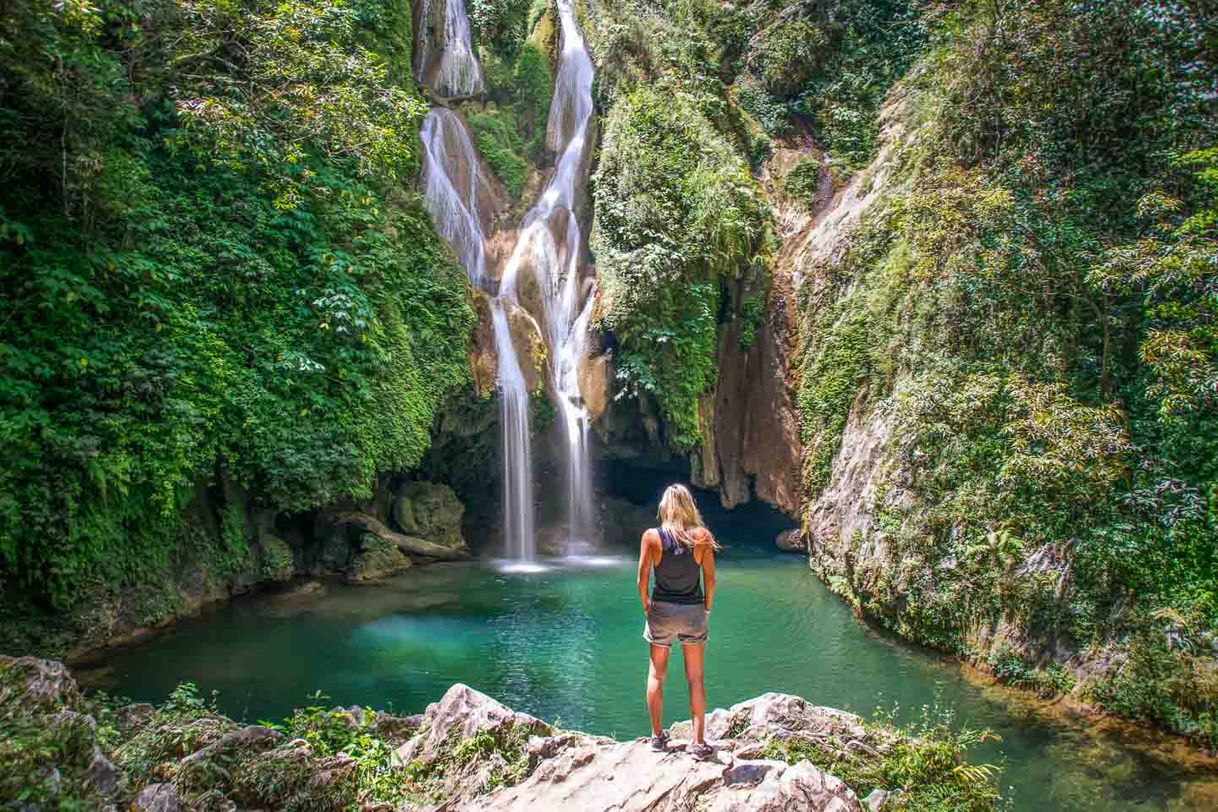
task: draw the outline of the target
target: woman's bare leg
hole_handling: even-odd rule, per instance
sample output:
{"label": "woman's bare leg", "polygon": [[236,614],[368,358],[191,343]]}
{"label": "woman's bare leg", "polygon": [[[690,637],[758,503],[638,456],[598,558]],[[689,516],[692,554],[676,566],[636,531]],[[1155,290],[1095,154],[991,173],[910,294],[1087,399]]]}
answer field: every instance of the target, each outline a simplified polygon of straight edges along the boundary
{"label": "woman's bare leg", "polygon": [[659,735],[662,729],[663,686],[666,674],[670,652],[669,648],[652,644],[650,648],[650,662],[646,687],[646,698],[653,736]]}
{"label": "woman's bare leg", "polygon": [[689,691],[691,716],[693,724],[693,744],[704,744],[704,727],[706,704],[703,676],[704,650],[704,643],[683,644],[682,651],[686,677]]}

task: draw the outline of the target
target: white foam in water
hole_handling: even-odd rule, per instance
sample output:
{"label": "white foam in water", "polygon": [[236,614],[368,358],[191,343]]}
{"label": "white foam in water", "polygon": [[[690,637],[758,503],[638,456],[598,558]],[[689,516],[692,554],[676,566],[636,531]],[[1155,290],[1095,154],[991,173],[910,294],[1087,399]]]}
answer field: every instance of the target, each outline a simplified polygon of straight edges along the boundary
{"label": "white foam in water", "polygon": [[499,572],[507,574],[535,574],[549,571],[554,568],[548,565],[534,561],[525,561],[514,559],[495,559],[490,562],[494,569]]}
{"label": "white foam in water", "polygon": [[629,559],[619,556],[573,555],[567,555],[560,560],[568,568],[610,568],[621,567],[633,562]]}

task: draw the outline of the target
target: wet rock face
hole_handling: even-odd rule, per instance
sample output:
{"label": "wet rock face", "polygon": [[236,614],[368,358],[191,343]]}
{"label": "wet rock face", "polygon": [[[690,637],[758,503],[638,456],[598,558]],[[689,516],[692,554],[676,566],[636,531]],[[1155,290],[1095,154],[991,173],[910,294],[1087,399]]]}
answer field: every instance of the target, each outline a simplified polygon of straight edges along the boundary
{"label": "wet rock face", "polygon": [[766,305],[766,312],[751,342],[742,342],[743,319],[736,315],[721,330],[717,359],[718,377],[713,393],[702,402],[701,414],[704,443],[691,465],[691,478],[719,489],[722,504],[729,509],[755,496],[793,517],[799,511],[801,496],[799,424],[794,410],[787,336],[787,298],[782,278],[776,278]]}

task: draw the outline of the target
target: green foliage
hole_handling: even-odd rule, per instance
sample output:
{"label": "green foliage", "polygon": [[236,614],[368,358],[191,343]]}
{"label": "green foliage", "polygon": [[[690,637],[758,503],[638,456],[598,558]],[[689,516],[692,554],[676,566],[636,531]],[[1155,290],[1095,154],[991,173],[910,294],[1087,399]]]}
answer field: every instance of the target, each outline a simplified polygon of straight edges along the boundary
{"label": "green foliage", "polygon": [[471,26],[473,39],[497,55],[511,58],[522,47],[528,32],[532,27],[531,10],[534,4],[531,0],[470,0],[466,6]]}
{"label": "green foliage", "polygon": [[766,290],[762,289],[753,293],[745,298],[740,308],[741,322],[738,341],[741,349],[749,349],[756,341],[757,333],[765,318],[766,296]]}
{"label": "green foliage", "polygon": [[782,180],[782,187],[783,193],[792,199],[811,206],[819,186],[823,164],[821,158],[814,153],[801,156],[787,171]]}
{"label": "green foliage", "polygon": [[295,563],[292,550],[284,541],[273,537],[263,537],[259,542],[260,575],[265,579],[275,581],[283,581],[290,580],[295,572]]}
{"label": "green foliage", "polygon": [[827,43],[827,38],[821,26],[812,21],[791,15],[779,15],[777,19],[754,36],[746,57],[746,63],[751,72],[759,78],[765,90],[775,96],[788,95],[799,90],[821,66],[819,58]]}
{"label": "green foliage", "polygon": [[756,3],[745,12],[751,34],[742,46],[741,60],[730,69],[740,71],[740,101],[773,137],[789,133],[794,122],[810,126],[816,138],[837,164],[861,168],[871,158],[878,132],[878,110],[890,87],[905,74],[924,48],[927,36],[922,4],[905,0],[874,2],[841,0],[817,4]]}
{"label": "green foliage", "polygon": [[1075,679],[1058,664],[1054,663],[1043,669],[1032,666],[1024,662],[1016,653],[1008,652],[994,652],[987,658],[996,678],[1007,684],[1032,691],[1044,698],[1050,698],[1069,692],[1075,685]]}
{"label": "green foliage", "polygon": [[498,108],[492,104],[482,110],[473,110],[466,112],[465,117],[474,135],[478,152],[487,162],[514,198],[521,198],[529,169],[529,161],[523,156],[524,149],[520,141],[515,115],[510,108]]}
{"label": "green foliage", "polygon": [[220,543],[217,555],[217,573],[224,574],[239,571],[245,565],[250,552],[250,546],[246,531],[245,519],[241,504],[229,503],[223,510],[221,518]]}
{"label": "green foliage", "polygon": [[616,367],[625,392],[637,395],[646,392],[657,400],[670,425],[672,446],[687,449],[699,440],[698,398],[713,382],[721,283],[744,272],[754,251],[761,246],[768,216],[745,164],[691,102],[642,86],[618,100],[608,118],[595,188],[596,220],[593,238],[603,296],[601,322],[618,340]]}
{"label": "green foliage", "polygon": [[937,705],[922,707],[918,719],[909,726],[899,726],[892,720],[896,713],[880,714],[869,726],[875,736],[893,739],[885,752],[873,753],[824,747],[808,736],[769,741],[766,757],[783,759],[793,763],[805,759],[843,780],[862,798],[875,789],[900,790],[897,808],[951,812],[994,810],[999,808],[998,769],[990,764],[972,765],[965,760],[966,751],[977,744],[998,737],[987,731],[976,731],[968,728],[956,729],[952,713]]}
{"label": "green foliage", "polygon": [[545,149],[545,138],[552,92],[553,78],[547,56],[531,41],[522,47],[516,59],[513,71],[515,98],[519,128],[526,152],[534,161],[540,161]]}
{"label": "green foliage", "polygon": [[[0,195],[0,308],[0,443],[0,575],[36,603],[63,608],[104,591],[163,577],[182,538],[182,513],[197,481],[228,475],[268,506],[294,510],[369,491],[375,471],[411,466],[423,455],[435,404],[464,378],[464,348],[472,320],[461,271],[452,265],[417,198],[400,191],[417,167],[416,130],[425,106],[400,78],[402,53],[375,50],[404,24],[396,5],[296,2],[247,6],[156,3],[139,12],[118,0],[92,6],[36,4],[4,18],[1,40],[21,45],[1,51],[0,128],[7,180]],[[232,536],[221,534],[222,560],[238,553]]]}
{"label": "green foliage", "polygon": [[[82,713],[48,714],[59,709],[54,704],[54,685],[43,696],[31,690],[26,681],[35,676],[16,660],[0,668],[0,760],[5,766],[0,772],[0,797],[9,808],[91,809],[103,806],[104,798],[87,782],[88,770],[93,758],[95,724]],[[102,716],[96,732],[105,738],[110,734],[109,720]]]}
{"label": "green foliage", "polygon": [[477,150],[504,184],[512,198],[519,202],[531,175],[535,173],[546,157],[545,140],[553,79],[547,57],[533,41],[527,41],[513,51],[515,57],[492,56],[485,68],[489,94],[494,100],[481,107],[465,105],[462,112],[474,135]]}
{"label": "green foliage", "polygon": [[870,369],[868,350],[871,337],[866,310],[853,307],[848,299],[841,319],[828,328],[820,346],[805,362],[807,366],[802,376],[796,404],[800,414],[804,445],[809,449],[805,459],[805,483],[812,492],[817,492],[827,485],[834,455],[846,425],[851,405]]}
{"label": "green foliage", "polygon": [[[302,739],[308,743],[315,754],[324,757],[342,755],[355,761],[354,782],[358,787],[361,796],[389,803],[399,803],[412,799],[392,762],[393,747],[381,736],[376,728],[377,711],[367,708],[327,708],[318,703],[302,708],[297,708],[284,723],[270,726],[283,732],[291,739]],[[311,697],[316,703],[328,698],[319,692]]]}
{"label": "green foliage", "polygon": [[[1001,5],[964,4],[928,20],[935,48],[905,80],[888,176],[839,263],[804,269],[814,282],[800,291],[802,356],[800,400],[813,494],[826,483],[844,415],[853,406],[882,446],[883,481],[870,503],[886,556],[863,555],[875,545],[862,532],[850,548],[850,565],[815,563],[827,579],[865,611],[906,636],[985,660],[1007,681],[1046,693],[1068,689],[1070,678],[1050,662],[1043,670],[1028,667],[1064,650],[1102,652],[1114,665],[1084,691],[1103,706],[1209,741],[1212,737],[1215,606],[1215,358],[1213,291],[1215,201],[1212,115],[1201,112],[1217,69],[1187,6],[1148,16],[1136,3],[1107,3],[1080,9],[1065,3],[1018,2]],[[1016,628],[1020,648],[1008,650],[995,629]]]}

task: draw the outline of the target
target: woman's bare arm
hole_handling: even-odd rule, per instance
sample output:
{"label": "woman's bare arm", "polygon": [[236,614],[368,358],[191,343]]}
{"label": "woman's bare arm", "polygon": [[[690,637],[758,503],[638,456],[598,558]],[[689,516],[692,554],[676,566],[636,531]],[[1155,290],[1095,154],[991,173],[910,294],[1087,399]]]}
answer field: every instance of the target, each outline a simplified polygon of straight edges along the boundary
{"label": "woman's bare arm", "polygon": [[645,615],[650,610],[650,599],[648,593],[648,588],[653,557],[654,543],[658,541],[658,537],[654,530],[649,529],[642,536],[640,546],[637,579],[637,587]]}
{"label": "woman's bare arm", "polygon": [[700,565],[702,570],[704,586],[704,607],[709,612],[712,606],[715,589],[714,541],[709,531],[703,529],[702,534],[698,541],[698,546],[702,547]]}

